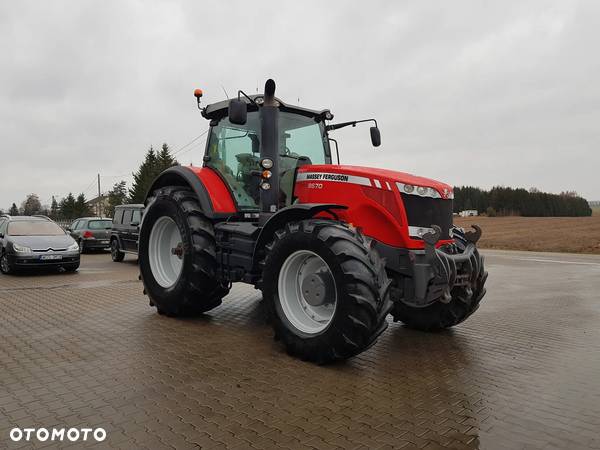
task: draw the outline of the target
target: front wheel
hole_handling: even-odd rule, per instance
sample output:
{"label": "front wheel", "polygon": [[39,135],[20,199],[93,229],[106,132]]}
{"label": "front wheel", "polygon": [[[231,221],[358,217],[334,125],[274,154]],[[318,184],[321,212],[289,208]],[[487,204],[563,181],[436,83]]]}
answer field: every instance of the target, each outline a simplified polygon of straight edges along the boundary
{"label": "front wheel", "polygon": [[112,239],[110,248],[112,261],[117,262],[122,262],[125,256],[124,251],[123,253],[120,249],[119,243],[117,239]]}
{"label": "front wheel", "polygon": [[305,360],[323,363],[355,356],[370,347],[387,327],[386,316],[392,306],[387,293],[389,284],[383,263],[367,239],[357,230],[337,221],[316,219],[292,223],[275,233],[275,239],[267,248],[267,256],[264,263],[262,288],[276,337],[282,340],[288,352]]}
{"label": "front wheel", "polygon": [[145,293],[149,297],[151,306],[156,306],[159,313],[171,316],[179,316],[203,313],[220,305],[223,297],[228,293],[228,289],[218,280],[216,272],[215,239],[212,223],[203,215],[197,196],[189,189],[174,186],[160,189],[153,194],[154,200],[146,211],[139,238],[139,265]]}
{"label": "front wheel", "polygon": [[[407,327],[423,331],[436,331],[452,327],[464,321],[478,309],[481,301],[486,292],[485,285],[488,273],[483,268],[470,289],[460,286],[450,290],[451,298],[447,303],[439,300],[425,307],[419,308],[403,303],[401,298],[393,298],[395,304],[392,314],[395,320],[403,322]],[[455,227],[453,231],[455,242],[455,249],[461,254],[468,244],[463,230]],[[392,298],[398,291],[392,288]],[[480,262],[483,266],[483,256]]]}
{"label": "front wheel", "polygon": [[6,252],[2,252],[1,256],[0,257],[0,271],[4,274],[8,274],[13,273],[13,269],[8,259]]}

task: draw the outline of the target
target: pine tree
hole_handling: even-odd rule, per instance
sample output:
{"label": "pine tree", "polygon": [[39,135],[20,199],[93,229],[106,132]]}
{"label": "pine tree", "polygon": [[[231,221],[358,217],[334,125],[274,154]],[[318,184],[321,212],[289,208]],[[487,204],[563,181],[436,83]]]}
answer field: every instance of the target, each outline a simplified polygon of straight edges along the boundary
{"label": "pine tree", "polygon": [[107,217],[113,217],[115,208],[117,206],[125,203],[127,199],[127,190],[125,181],[121,181],[114,184],[112,189],[108,193],[108,202]]}
{"label": "pine tree", "polygon": [[89,216],[94,214],[90,209],[88,205],[87,206],[87,201],[84,194],[80,193],[77,197],[75,201],[75,217],[84,217]]}
{"label": "pine tree", "polygon": [[52,201],[50,209],[50,217],[55,220],[58,218],[59,211],[59,207],[57,202],[54,196],[52,196]]}
{"label": "pine tree", "polygon": [[132,187],[129,191],[129,198],[131,203],[142,203],[154,179],[163,171],[168,168],[178,164],[171,154],[168,144],[164,143],[160,151],[156,153],[151,145],[145,156],[144,162],[142,163],[137,172],[133,174],[133,179]]}
{"label": "pine tree", "polygon": [[61,200],[59,204],[60,213],[63,219],[67,220],[71,220],[77,217],[75,209],[75,198],[71,192],[66,197]]}
{"label": "pine tree", "polygon": [[12,205],[9,211],[9,214],[12,216],[18,216],[19,214],[19,210],[15,203],[12,203]]}

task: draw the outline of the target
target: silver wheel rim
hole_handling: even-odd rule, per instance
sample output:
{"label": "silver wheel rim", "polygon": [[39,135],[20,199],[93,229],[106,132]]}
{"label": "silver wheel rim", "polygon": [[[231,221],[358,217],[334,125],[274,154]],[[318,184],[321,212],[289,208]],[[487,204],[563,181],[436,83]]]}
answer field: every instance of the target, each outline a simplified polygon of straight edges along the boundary
{"label": "silver wheel rim", "polygon": [[151,230],[148,247],[149,264],[154,278],[159,285],[164,288],[168,288],[174,285],[177,281],[182,271],[184,254],[181,235],[175,221],[169,217],[163,216],[156,221]]}
{"label": "silver wheel rim", "polygon": [[0,264],[4,272],[8,272],[8,260],[5,254],[0,257]]}
{"label": "silver wheel rim", "polygon": [[337,303],[337,290],[332,272],[326,262],[314,252],[306,250],[300,250],[291,254],[285,261],[280,270],[278,280],[278,291],[281,308],[288,321],[298,330],[307,334],[318,334],[329,326],[334,316]]}

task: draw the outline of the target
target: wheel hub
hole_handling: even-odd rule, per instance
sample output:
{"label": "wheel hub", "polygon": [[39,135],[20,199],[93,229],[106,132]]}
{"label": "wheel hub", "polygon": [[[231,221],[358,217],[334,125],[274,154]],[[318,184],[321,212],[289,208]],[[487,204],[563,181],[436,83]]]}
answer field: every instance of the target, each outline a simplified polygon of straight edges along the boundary
{"label": "wheel hub", "polygon": [[177,283],[183,268],[184,251],[181,234],[177,225],[173,219],[167,216],[162,216],[154,224],[151,231],[148,244],[148,255],[150,267],[155,280],[162,288],[169,288]]}
{"label": "wheel hub", "polygon": [[327,328],[333,319],[337,304],[337,294],[334,277],[327,263],[317,254],[308,250],[300,250],[289,255],[282,265],[279,273],[278,284],[279,303],[282,312],[292,326],[300,332],[308,334],[318,334]]}
{"label": "wheel hub", "polygon": [[307,303],[312,306],[320,306],[333,301],[332,296],[334,287],[332,278],[328,271],[322,270],[321,272],[309,274],[302,279],[301,286],[302,296]]}

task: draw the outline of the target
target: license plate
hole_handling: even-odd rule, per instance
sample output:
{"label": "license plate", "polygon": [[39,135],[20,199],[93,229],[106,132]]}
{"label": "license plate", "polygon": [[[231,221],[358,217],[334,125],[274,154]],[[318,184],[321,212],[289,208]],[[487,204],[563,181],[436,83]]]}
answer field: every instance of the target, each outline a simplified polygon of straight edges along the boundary
{"label": "license plate", "polygon": [[44,255],[40,256],[41,261],[42,260],[62,260],[62,255]]}

